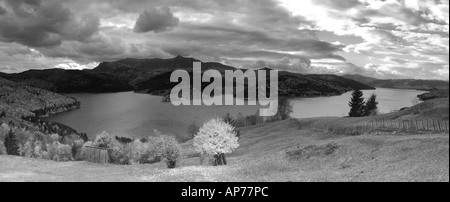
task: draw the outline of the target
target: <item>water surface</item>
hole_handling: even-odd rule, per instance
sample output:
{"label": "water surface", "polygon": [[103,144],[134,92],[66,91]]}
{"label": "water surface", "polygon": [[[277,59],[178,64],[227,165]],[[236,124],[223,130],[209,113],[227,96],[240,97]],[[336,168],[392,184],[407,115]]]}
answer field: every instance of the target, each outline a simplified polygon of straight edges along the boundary
{"label": "water surface", "polygon": [[[136,94],[132,92],[127,92],[123,93],[97,94],[70,94],[82,103],[81,109],[51,116],[47,120],[58,122],[71,126],[81,132],[86,132],[91,137],[104,131],[117,136],[124,136],[136,138],[146,137],[153,134],[153,130],[159,130],[166,133],[171,133],[175,135],[186,135],[187,127],[195,121],[199,126],[206,121],[219,116],[223,116],[227,113],[237,116],[240,112],[243,115],[254,115],[258,110],[260,106],[216,106],[212,107],[200,106],[182,106],[176,107],[169,103],[162,103],[160,97],[143,94]],[[352,94],[350,92],[340,96],[292,99],[293,111],[292,116],[296,118],[320,117],[325,116],[347,116],[349,110],[348,103]],[[367,99],[372,93],[376,93],[378,96],[380,112],[386,113],[413,105],[412,99],[424,92],[412,90],[382,89],[381,88],[374,91],[363,91]]]}

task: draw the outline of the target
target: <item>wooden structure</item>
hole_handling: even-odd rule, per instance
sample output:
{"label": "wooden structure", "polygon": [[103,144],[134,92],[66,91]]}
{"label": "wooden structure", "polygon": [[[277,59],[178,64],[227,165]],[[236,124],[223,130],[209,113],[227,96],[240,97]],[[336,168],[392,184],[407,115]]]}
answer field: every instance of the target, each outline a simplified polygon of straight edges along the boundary
{"label": "wooden structure", "polygon": [[448,120],[436,119],[420,119],[398,120],[378,119],[367,123],[343,125],[341,126],[333,126],[317,127],[313,126],[312,129],[316,130],[327,131],[333,132],[337,134],[356,135],[362,135],[362,134],[379,130],[383,131],[412,132],[432,132],[437,133],[439,132],[448,133],[450,129],[450,125]]}
{"label": "wooden structure", "polygon": [[107,164],[109,160],[109,153],[107,148],[103,148],[90,146],[86,146],[86,161],[88,162],[102,164]]}

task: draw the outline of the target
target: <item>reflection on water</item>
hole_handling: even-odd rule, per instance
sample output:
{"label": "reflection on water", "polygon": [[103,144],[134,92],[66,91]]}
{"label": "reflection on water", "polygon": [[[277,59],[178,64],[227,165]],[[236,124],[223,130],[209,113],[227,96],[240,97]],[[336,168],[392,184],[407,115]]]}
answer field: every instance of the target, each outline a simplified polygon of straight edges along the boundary
{"label": "reflection on water", "polygon": [[[60,114],[50,117],[47,120],[58,122],[71,126],[81,132],[86,132],[92,137],[99,133],[106,131],[112,135],[133,137],[136,138],[146,137],[153,134],[154,129],[177,135],[185,135],[188,127],[191,123],[195,122],[199,125],[208,120],[229,113],[235,116],[239,113],[243,115],[255,115],[260,106],[216,106],[212,107],[200,106],[182,106],[176,107],[169,103],[161,103],[161,97],[152,96],[143,94],[135,94],[131,92],[124,93],[102,94],[71,94],[70,96],[77,98],[83,104],[81,109]],[[292,116],[296,118],[331,116],[346,116],[349,110],[348,103],[352,93],[348,93],[341,96],[313,98],[301,98],[291,100],[294,111]],[[379,89],[375,91],[364,91],[366,98],[374,92],[378,95],[380,111],[384,113],[413,105],[411,100],[423,92],[408,90]]]}

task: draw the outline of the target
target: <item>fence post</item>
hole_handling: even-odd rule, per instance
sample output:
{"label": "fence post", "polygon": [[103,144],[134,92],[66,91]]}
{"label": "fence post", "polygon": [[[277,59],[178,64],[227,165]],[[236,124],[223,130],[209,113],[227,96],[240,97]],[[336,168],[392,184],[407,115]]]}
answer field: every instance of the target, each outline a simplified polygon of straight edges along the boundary
{"label": "fence post", "polygon": [[449,131],[450,130],[449,127],[450,123],[449,125],[449,121],[446,121],[446,130]]}
{"label": "fence post", "polygon": [[448,132],[450,129],[449,130],[450,125],[449,127],[450,124],[449,121],[446,121],[446,128]]}

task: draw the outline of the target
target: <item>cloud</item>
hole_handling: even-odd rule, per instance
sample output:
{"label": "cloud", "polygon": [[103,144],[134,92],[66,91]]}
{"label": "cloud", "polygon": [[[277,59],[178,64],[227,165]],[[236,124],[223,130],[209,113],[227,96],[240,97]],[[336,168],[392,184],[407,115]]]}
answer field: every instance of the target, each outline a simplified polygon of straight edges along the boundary
{"label": "cloud", "polygon": [[319,4],[322,4],[331,8],[333,8],[339,10],[345,10],[359,6],[363,5],[362,4],[359,0],[346,0],[342,1],[330,0],[319,0],[315,1]]}
{"label": "cloud", "polygon": [[3,15],[7,13],[7,10],[1,6],[0,7],[0,15]]}
{"label": "cloud", "polygon": [[[339,54],[346,57],[347,61],[355,63],[364,68],[367,75],[373,74],[382,78],[415,77],[419,75],[423,78],[437,78],[448,80],[447,71],[441,71],[449,66],[441,59],[449,56],[448,40],[449,36],[449,24],[448,15],[449,5],[448,1],[422,0],[394,0],[376,1],[368,0],[348,1],[310,0],[299,1],[291,0],[281,0],[286,9],[315,23],[314,30],[330,32],[339,37],[351,36],[361,38],[363,42],[348,43],[343,49],[346,54]],[[393,57],[386,60],[386,56]],[[348,65],[346,68],[353,69]],[[417,74],[412,73],[417,70]]]}
{"label": "cloud", "polygon": [[83,41],[97,33],[99,25],[99,19],[91,16],[84,16],[78,17],[69,9],[64,7],[59,1],[51,0],[46,1],[28,0],[6,0],[5,5],[9,8],[10,12],[0,16],[0,40],[6,42],[16,42],[27,46],[34,47],[55,46],[61,44],[62,41],[68,40]]}
{"label": "cloud", "polygon": [[173,15],[173,14],[168,7],[164,7],[159,9],[155,8],[144,10],[139,16],[134,27],[134,31],[138,33],[154,32],[157,33],[166,31],[172,28],[177,26],[179,22],[179,19]]}
{"label": "cloud", "polygon": [[309,73],[312,71],[311,68],[311,60],[307,58],[304,58],[292,59],[288,57],[284,57],[276,61],[264,61],[260,60],[252,64],[247,65],[246,68],[253,69],[258,69],[267,67],[270,68],[285,71],[289,71],[299,73]]}
{"label": "cloud", "polygon": [[0,66],[12,71],[21,71],[32,68],[52,68],[56,66],[70,68],[89,68],[97,62],[119,60],[125,58],[169,58],[179,55],[194,57],[204,61],[220,62],[237,67],[253,67],[264,66],[303,73],[356,73],[383,78],[414,77],[448,79],[449,32],[448,1],[424,0],[348,0],[344,1],[326,0],[210,0],[206,1],[194,0],[54,0],[0,0],[0,45],[8,48],[0,48]]}

